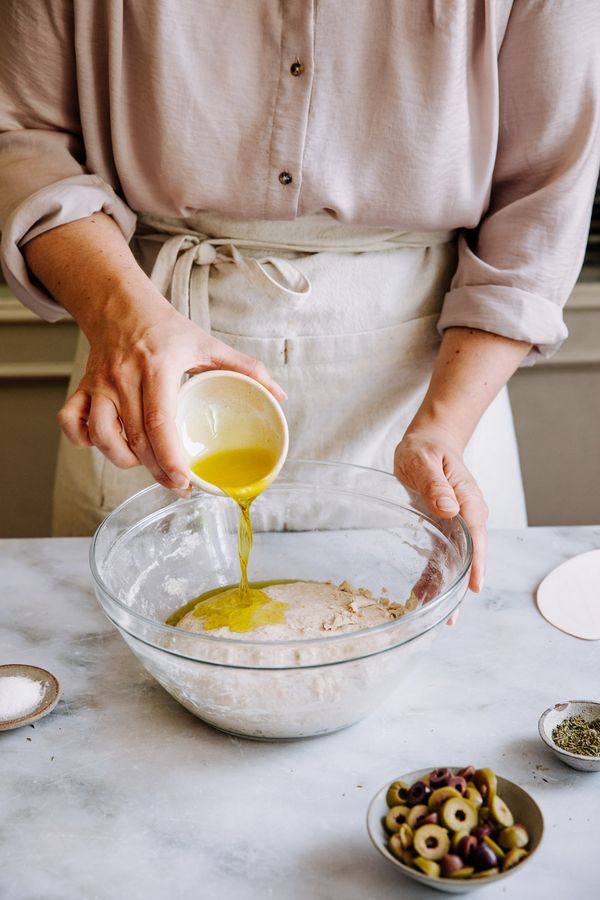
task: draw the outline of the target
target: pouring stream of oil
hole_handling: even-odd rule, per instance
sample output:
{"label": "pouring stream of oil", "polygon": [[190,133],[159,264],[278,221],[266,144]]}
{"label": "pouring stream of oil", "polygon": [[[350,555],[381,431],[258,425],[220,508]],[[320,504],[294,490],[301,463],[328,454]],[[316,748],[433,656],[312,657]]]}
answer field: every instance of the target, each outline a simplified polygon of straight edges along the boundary
{"label": "pouring stream of oil", "polygon": [[206,631],[226,626],[233,632],[247,632],[264,625],[284,623],[287,604],[271,600],[261,589],[270,585],[290,582],[274,581],[249,584],[247,574],[248,561],[252,547],[253,535],[250,509],[253,501],[272,482],[272,474],[276,461],[275,455],[266,448],[251,447],[215,452],[199,459],[192,466],[192,471],[205,481],[217,486],[236,502],[240,509],[238,536],[238,550],[241,579],[238,587],[222,587],[211,590],[190,601],[167,618],[167,624],[176,625],[190,610],[195,617],[204,618],[203,627]]}

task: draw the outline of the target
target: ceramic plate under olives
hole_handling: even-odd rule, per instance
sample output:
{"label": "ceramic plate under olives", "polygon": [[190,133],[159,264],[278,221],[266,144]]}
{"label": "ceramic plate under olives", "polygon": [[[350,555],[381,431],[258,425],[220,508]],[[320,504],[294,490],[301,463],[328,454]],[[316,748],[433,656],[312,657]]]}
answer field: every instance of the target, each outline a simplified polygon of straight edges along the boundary
{"label": "ceramic plate under olives", "polygon": [[[527,868],[541,841],[544,827],[542,813],[532,797],[518,785],[497,775],[498,793],[510,808],[516,821],[522,823],[526,828],[530,838],[527,857],[511,869],[485,878],[456,879],[429,876],[403,863],[392,854],[388,846],[389,836],[383,824],[388,808],[386,796],[391,781],[387,782],[377,793],[371,801],[367,815],[367,829],[372,843],[379,852],[406,876],[427,886],[446,893],[466,893],[504,879]],[[397,776],[396,780],[400,780],[412,785],[430,773],[433,767]],[[449,767],[455,775],[461,767]]]}

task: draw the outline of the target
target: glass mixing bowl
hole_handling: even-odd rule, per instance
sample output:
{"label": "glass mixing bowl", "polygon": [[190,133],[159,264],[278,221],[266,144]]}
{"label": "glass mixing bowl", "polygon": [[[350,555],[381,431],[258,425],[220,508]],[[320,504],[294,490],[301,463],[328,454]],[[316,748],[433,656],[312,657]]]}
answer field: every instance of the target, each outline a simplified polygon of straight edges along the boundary
{"label": "glass mixing bowl", "polygon": [[327,733],[349,726],[367,715],[407,678],[414,677],[416,662],[433,665],[427,653],[435,632],[459,605],[467,589],[472,553],[471,538],[462,519],[435,520],[410,507],[408,494],[392,475],[347,464],[288,460],[275,483],[256,500],[252,508],[254,543],[248,572],[252,581],[289,579],[343,582],[370,589],[378,597],[384,589],[396,603],[412,597],[412,609],[399,618],[364,630],[341,633],[324,632],[320,638],[279,641],[253,640],[251,632],[231,638],[189,632],[164,624],[167,617],[185,602],[207,590],[239,581],[237,542],[238,508],[230,499],[199,492],[182,501],[158,484],[139,492],[113,511],[97,529],[89,555],[97,597],[104,611],[148,672],[181,704],[204,721],[231,734],[265,740],[297,739]]}

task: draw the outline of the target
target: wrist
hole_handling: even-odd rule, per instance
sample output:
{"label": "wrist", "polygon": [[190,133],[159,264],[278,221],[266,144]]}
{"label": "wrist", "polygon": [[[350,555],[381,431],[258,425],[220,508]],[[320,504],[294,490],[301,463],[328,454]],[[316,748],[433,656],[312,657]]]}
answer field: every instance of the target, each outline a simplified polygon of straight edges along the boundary
{"label": "wrist", "polygon": [[432,403],[424,401],[406,430],[405,437],[417,437],[433,441],[439,445],[443,445],[457,452],[462,454],[471,435],[472,429],[468,423],[462,421],[454,409],[451,413],[442,403]]}
{"label": "wrist", "polygon": [[34,238],[25,245],[24,253],[28,266],[49,292],[74,318],[89,339],[116,327],[135,335],[164,315],[177,315],[169,303],[160,293],[137,263],[119,228],[109,215],[97,212],[88,217],[56,227]]}
{"label": "wrist", "polygon": [[121,331],[129,332],[133,335],[143,333],[149,325],[154,324],[161,318],[176,314],[172,306],[158,291],[146,276],[140,271],[141,277],[119,279],[98,287],[93,291],[81,295],[81,299],[74,304],[63,304],[76,320],[90,342],[118,326]]}

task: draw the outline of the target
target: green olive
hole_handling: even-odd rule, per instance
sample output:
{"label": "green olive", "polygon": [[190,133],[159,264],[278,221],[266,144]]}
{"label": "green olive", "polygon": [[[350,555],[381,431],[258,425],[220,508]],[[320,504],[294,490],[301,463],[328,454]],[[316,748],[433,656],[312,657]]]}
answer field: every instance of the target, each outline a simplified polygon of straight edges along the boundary
{"label": "green olive", "polygon": [[436,862],[428,858],[424,858],[420,856],[416,856],[413,861],[413,866],[417,868],[426,875],[435,878],[440,878],[440,865]]}
{"label": "green olive", "polygon": [[508,851],[504,860],[502,868],[503,872],[512,868],[522,861],[528,854],[526,850],[522,848],[518,848],[514,847]]}
{"label": "green olive", "polygon": [[461,798],[461,794],[454,788],[446,786],[434,790],[429,797],[428,804],[431,810],[438,811],[447,800],[451,798]]}
{"label": "green olive", "polygon": [[474,872],[474,868],[471,866],[466,866],[456,871],[451,874],[450,878],[470,878]]}
{"label": "green olive", "polygon": [[385,826],[388,832],[391,833],[397,832],[402,824],[406,823],[410,812],[409,807],[398,805],[389,809],[385,819]]}
{"label": "green olive", "polygon": [[399,832],[395,832],[397,833],[392,834],[389,840],[389,848],[391,852],[396,858],[401,859],[402,855],[404,851],[401,840],[399,836]]}
{"label": "green olive", "polygon": [[467,800],[477,809],[483,805],[483,798],[481,794],[471,782],[467,787],[465,791],[463,797]]}
{"label": "green olive", "polygon": [[478,810],[478,823],[481,825],[486,825],[491,819],[491,812],[488,806],[481,806]]}
{"label": "green olive", "polygon": [[389,787],[386,796],[386,800],[388,807],[406,804],[408,792],[410,787],[406,782],[400,781],[394,781]]}
{"label": "green olive", "polygon": [[478,819],[477,812],[465,799],[459,796],[448,799],[443,805],[440,812],[442,824],[452,832],[457,832],[465,829],[470,832],[477,824]]}
{"label": "green olive", "polygon": [[501,861],[505,858],[505,852],[489,835],[485,835],[482,840],[493,852],[498,860]]}
{"label": "green olive", "polygon": [[453,834],[451,838],[451,848],[454,852],[458,850],[458,846],[461,840],[469,835],[469,831],[463,828]]}
{"label": "green olive", "polygon": [[447,830],[439,825],[431,824],[423,825],[414,832],[413,839],[413,845],[418,856],[426,859],[435,861],[444,857],[448,852],[450,848],[450,842]]}
{"label": "green olive", "polygon": [[497,791],[497,779],[495,773],[489,768],[477,769],[473,777],[475,784],[486,804],[489,806]]}
{"label": "green olive", "polygon": [[401,860],[404,864],[408,866],[412,866],[415,855],[413,849],[408,849],[403,851],[401,858]]}
{"label": "green olive", "polygon": [[509,827],[514,825],[514,818],[507,804],[496,794],[491,800],[490,807],[491,815],[497,824],[504,827]]}
{"label": "green olive", "polygon": [[473,879],[484,878],[499,874],[500,871],[498,867],[492,867],[475,873],[471,876]]}
{"label": "green olive", "polygon": [[408,816],[407,821],[409,825],[413,830],[423,824],[423,820],[430,812],[429,807],[424,804],[419,804],[412,807]]}
{"label": "green olive", "polygon": [[524,826],[518,824],[511,826],[505,827],[500,833],[498,837],[498,842],[504,849],[509,850],[515,848],[521,848],[526,847],[529,842],[529,836]]}
{"label": "green olive", "polygon": [[408,849],[412,846],[413,840],[413,829],[408,824],[404,823],[400,827],[398,831],[394,836],[398,837],[402,845],[403,849]]}
{"label": "green olive", "polygon": [[[390,849],[394,856],[403,861],[404,861],[405,852],[412,846],[412,830],[408,825],[404,824],[400,826],[399,831],[395,833],[390,837],[389,844]],[[410,854],[410,860],[412,860],[412,854]]]}

